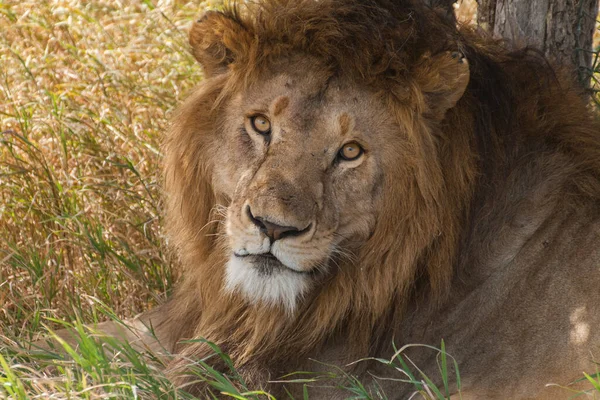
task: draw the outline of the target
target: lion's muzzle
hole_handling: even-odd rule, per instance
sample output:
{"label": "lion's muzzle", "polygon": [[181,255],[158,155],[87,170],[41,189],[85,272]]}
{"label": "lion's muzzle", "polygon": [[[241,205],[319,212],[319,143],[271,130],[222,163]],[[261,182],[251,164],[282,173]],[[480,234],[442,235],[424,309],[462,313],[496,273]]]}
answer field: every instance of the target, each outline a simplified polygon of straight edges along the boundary
{"label": "lion's muzzle", "polygon": [[262,233],[266,235],[272,243],[285,237],[296,237],[301,236],[309,232],[312,224],[310,224],[304,228],[300,228],[295,226],[283,226],[269,221],[268,217],[258,216],[253,215],[250,206],[246,206],[246,211],[252,223],[256,225]]}
{"label": "lion's muzzle", "polygon": [[287,308],[293,309],[298,298],[310,288],[315,277],[315,272],[326,271],[333,244],[333,230],[330,223],[325,223],[322,212],[322,184],[309,183],[301,171],[275,172],[271,169],[262,168],[244,188],[238,192],[229,207],[226,227],[232,253],[226,272],[226,288],[231,291],[238,291],[252,302],[258,302],[276,304],[285,304]]}

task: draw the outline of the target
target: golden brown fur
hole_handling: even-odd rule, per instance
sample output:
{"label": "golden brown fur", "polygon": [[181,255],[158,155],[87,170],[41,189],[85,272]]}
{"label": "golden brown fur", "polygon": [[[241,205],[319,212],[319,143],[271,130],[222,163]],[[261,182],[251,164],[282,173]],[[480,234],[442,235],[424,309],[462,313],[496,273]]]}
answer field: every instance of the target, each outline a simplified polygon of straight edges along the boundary
{"label": "golden brown fur", "polygon": [[[189,37],[194,54],[204,67],[206,79],[179,111],[165,145],[165,176],[169,233],[185,267],[184,278],[170,302],[148,315],[161,341],[178,354],[169,367],[175,376],[184,375],[189,359],[200,359],[211,352],[207,345],[179,341],[203,336],[227,351],[248,381],[281,392],[266,380],[303,368],[312,368],[308,356],[342,364],[365,356],[390,356],[392,340],[439,343],[440,338],[475,337],[483,344],[503,343],[505,338],[477,337],[478,326],[462,326],[460,332],[448,324],[456,311],[468,307],[474,315],[508,300],[500,295],[466,306],[464,300],[498,270],[507,267],[499,288],[517,274],[509,267],[520,251],[531,251],[525,244],[541,238],[540,227],[579,214],[594,222],[600,194],[600,128],[573,83],[557,73],[534,51],[509,52],[497,43],[480,37],[468,27],[458,30],[430,9],[410,1],[362,0],[267,0],[258,4],[229,6],[221,13],[210,13],[195,24]],[[379,179],[375,194],[362,207],[374,202],[373,219],[364,221],[364,232],[357,228],[352,241],[335,244],[346,256],[330,256],[331,267],[317,279],[292,312],[281,305],[250,304],[240,293],[222,290],[226,264],[231,252],[225,229],[226,212],[245,189],[232,179],[238,159],[223,152],[222,132],[232,123],[231,108],[239,95],[259,86],[264,78],[288,73],[296,67],[313,74],[308,82],[333,82],[343,91],[353,87],[371,100],[362,109],[378,103],[390,152],[369,177]],[[306,157],[280,167],[282,175],[303,167]],[[415,354],[426,370],[435,369],[435,360]],[[465,351],[456,357],[470,366],[478,357]],[[473,392],[496,397],[496,388],[487,387]],[[276,105],[274,115],[284,113],[290,98]],[[530,264],[540,268],[551,263],[531,256]],[[340,116],[342,132],[353,123]],[[449,352],[467,350],[470,339],[456,340],[466,346]],[[276,175],[269,174],[262,184],[269,185]],[[234,194],[220,188],[238,185]],[[482,358],[481,369],[491,369]],[[540,376],[552,381],[557,375]]]}

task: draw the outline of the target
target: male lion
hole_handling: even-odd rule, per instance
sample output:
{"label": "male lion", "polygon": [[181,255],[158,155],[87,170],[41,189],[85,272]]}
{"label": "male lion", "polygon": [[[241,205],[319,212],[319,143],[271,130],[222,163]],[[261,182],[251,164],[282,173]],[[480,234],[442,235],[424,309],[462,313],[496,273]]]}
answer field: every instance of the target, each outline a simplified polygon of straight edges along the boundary
{"label": "male lion", "polygon": [[[165,145],[167,213],[170,235],[185,267],[183,282],[168,303],[140,319],[153,326],[161,343],[177,354],[168,367],[182,381],[187,364],[212,352],[206,344],[183,340],[202,337],[217,344],[231,356],[244,379],[281,397],[295,386],[269,382],[291,372],[329,368],[311,359],[346,368],[367,385],[379,385],[392,398],[407,398],[413,389],[406,384],[372,377],[402,377],[374,362],[347,363],[366,357],[392,357],[394,344],[419,343],[439,345],[442,337],[460,367],[463,399],[564,398],[571,393],[544,385],[549,382],[566,384],[594,370],[593,353],[600,349],[600,270],[600,127],[574,83],[532,51],[509,52],[500,43],[480,37],[471,28],[459,28],[418,0],[268,0],[227,6],[224,11],[208,13],[193,25],[190,36],[193,53],[204,69],[205,79],[177,114]],[[437,370],[436,352],[415,348],[410,358],[432,378]],[[312,387],[311,398],[344,398],[348,392]]]}

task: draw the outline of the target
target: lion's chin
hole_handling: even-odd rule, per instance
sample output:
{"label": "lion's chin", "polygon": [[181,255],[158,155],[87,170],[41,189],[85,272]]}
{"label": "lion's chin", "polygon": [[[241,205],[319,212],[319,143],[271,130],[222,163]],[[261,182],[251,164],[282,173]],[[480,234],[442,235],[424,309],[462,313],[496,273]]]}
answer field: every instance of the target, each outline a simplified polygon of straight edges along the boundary
{"label": "lion's chin", "polygon": [[305,294],[310,285],[310,276],[287,268],[275,258],[263,257],[255,258],[254,256],[244,257],[232,255],[226,266],[224,290],[231,292],[238,292],[252,304],[263,304],[271,306],[281,306],[291,313],[296,309],[298,300]]}

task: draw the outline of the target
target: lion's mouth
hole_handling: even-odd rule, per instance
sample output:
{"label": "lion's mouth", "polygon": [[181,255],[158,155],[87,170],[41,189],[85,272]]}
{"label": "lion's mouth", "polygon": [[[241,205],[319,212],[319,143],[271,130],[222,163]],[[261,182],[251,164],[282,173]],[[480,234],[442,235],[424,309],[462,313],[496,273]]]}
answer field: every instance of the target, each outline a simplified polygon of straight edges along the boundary
{"label": "lion's mouth", "polygon": [[234,256],[245,260],[251,263],[254,269],[262,276],[269,276],[279,271],[284,270],[290,271],[298,274],[307,275],[312,273],[312,271],[299,271],[288,267],[284,264],[275,256],[270,252],[259,254],[239,254],[234,252]]}

